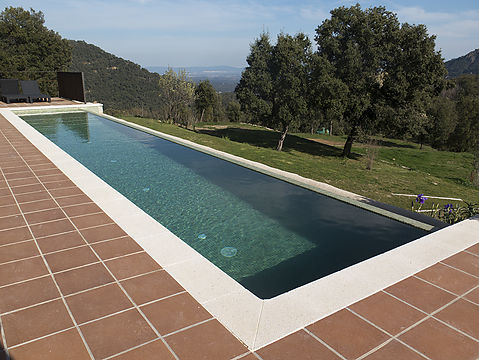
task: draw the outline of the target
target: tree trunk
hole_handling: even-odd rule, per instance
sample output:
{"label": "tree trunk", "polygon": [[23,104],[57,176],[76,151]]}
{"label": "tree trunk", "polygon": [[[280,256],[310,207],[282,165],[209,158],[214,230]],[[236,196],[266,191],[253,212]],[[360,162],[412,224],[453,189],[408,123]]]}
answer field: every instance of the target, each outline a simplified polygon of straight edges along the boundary
{"label": "tree trunk", "polygon": [[352,146],[357,134],[357,130],[356,127],[353,127],[348,137],[344,147],[343,150],[342,156],[345,157],[350,157]]}
{"label": "tree trunk", "polygon": [[329,134],[331,137],[333,135],[332,130],[333,132],[333,123],[331,119],[330,123]]}
{"label": "tree trunk", "polygon": [[288,126],[284,126],[286,127],[283,127],[283,131],[281,135],[281,137],[278,143],[277,148],[278,151],[282,151],[283,144],[288,130]]}

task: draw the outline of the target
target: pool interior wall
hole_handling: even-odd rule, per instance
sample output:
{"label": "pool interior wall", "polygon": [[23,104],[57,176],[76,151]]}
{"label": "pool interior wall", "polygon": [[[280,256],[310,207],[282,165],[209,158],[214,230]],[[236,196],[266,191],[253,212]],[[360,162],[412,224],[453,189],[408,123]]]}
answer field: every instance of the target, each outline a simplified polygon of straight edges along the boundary
{"label": "pool interior wall", "polygon": [[22,117],[31,125],[196,250],[261,299],[271,298],[411,241],[425,235],[426,231],[351,205],[332,198],[191,149],[90,113],[77,112],[73,113],[47,114]]}

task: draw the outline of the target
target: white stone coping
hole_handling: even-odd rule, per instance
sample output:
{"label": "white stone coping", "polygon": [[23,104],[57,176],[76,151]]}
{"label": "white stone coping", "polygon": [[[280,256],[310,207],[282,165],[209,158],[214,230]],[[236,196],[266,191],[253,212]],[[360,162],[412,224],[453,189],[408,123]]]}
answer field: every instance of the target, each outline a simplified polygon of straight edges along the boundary
{"label": "white stone coping", "polygon": [[[252,350],[258,349],[379,291],[479,242],[479,218],[470,219],[435,232],[409,243],[334,273],[271,299],[261,300],[189,246],[57,146],[50,141],[8,109],[0,109],[0,113],[8,120],[61,170],[139,244],[177,281],[219,321]],[[161,134],[165,139],[172,136]],[[253,163],[261,168],[263,164]],[[209,149],[212,153],[217,151]]]}

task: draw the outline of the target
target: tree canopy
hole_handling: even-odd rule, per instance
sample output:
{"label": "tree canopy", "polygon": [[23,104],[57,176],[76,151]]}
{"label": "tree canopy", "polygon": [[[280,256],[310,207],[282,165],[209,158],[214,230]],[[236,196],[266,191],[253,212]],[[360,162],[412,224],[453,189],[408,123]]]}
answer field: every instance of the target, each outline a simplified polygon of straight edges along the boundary
{"label": "tree canopy", "polygon": [[316,30],[316,40],[318,47],[318,54],[323,56],[333,65],[335,77],[340,80],[347,86],[348,98],[344,116],[349,128],[349,135],[343,152],[344,156],[349,156],[352,144],[360,130],[367,131],[376,131],[383,129],[393,132],[402,132],[410,130],[417,133],[426,125],[420,124],[429,98],[434,95],[438,95],[444,86],[446,72],[440,52],[435,51],[435,36],[428,36],[425,25],[400,24],[396,15],[382,7],[375,7],[364,10],[358,4],[348,8],[342,6],[331,11],[331,18],[324,21]]}
{"label": "tree canopy", "polygon": [[71,61],[71,48],[67,40],[61,38],[58,33],[45,27],[43,12],[32,10],[28,11],[20,7],[7,7],[0,14],[0,76],[4,78],[37,79],[43,91],[53,94],[57,93],[56,71],[66,71]]}

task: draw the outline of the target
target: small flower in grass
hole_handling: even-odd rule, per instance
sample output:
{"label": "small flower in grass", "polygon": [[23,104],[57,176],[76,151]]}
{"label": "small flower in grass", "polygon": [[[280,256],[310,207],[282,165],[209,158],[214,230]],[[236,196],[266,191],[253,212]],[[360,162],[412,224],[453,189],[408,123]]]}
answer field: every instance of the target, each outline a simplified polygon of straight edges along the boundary
{"label": "small flower in grass", "polygon": [[444,211],[446,214],[446,212],[450,214],[453,210],[453,204],[446,204],[444,207]]}
{"label": "small flower in grass", "polygon": [[424,204],[425,202],[428,198],[423,196],[425,195],[423,194],[419,194],[418,196],[417,194],[416,201],[417,202],[421,203],[419,204]]}

